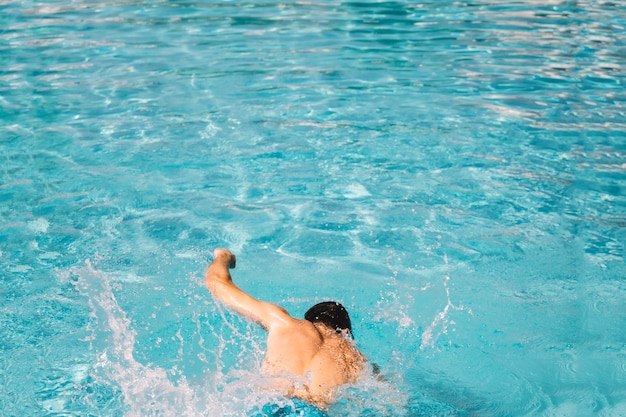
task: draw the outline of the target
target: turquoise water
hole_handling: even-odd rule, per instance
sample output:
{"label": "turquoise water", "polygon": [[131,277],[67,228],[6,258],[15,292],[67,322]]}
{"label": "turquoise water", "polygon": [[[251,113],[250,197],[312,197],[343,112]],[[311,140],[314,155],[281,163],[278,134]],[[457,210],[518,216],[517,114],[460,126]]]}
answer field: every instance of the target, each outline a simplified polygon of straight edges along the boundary
{"label": "turquoise water", "polygon": [[202,285],[202,274],[216,246],[230,247],[239,257],[234,280],[257,297],[281,304],[298,317],[317,300],[338,299],[350,310],[360,350],[381,366],[387,382],[367,379],[345,390],[330,412],[331,416],[626,416],[626,114],[626,7],[620,2],[585,1],[263,2],[200,1],[16,2],[0,1],[0,416],[238,416],[269,399],[253,387],[263,355],[263,331],[215,305]]}

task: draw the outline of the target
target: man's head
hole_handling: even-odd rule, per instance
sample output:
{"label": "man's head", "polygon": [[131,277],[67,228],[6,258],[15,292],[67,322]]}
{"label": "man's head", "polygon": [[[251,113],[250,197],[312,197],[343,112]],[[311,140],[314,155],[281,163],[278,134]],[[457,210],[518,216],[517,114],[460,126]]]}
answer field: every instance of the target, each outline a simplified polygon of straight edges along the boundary
{"label": "man's head", "polygon": [[351,322],[347,311],[340,303],[332,301],[328,301],[326,302],[318,303],[309,309],[305,314],[305,319],[313,323],[321,323],[328,327],[337,331],[338,333],[344,330],[347,330],[352,338]]}

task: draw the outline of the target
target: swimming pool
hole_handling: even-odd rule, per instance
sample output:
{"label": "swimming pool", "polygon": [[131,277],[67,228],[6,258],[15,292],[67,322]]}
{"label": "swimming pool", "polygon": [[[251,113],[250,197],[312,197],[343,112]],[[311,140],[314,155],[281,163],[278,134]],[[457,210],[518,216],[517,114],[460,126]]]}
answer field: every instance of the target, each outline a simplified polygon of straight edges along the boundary
{"label": "swimming pool", "polygon": [[102,3],[88,1],[0,2],[0,415],[7,416],[237,416],[268,399],[251,388],[263,355],[263,331],[215,305],[201,283],[214,246],[230,247],[238,256],[235,280],[257,297],[281,304],[298,317],[317,300],[338,299],[351,311],[357,345],[382,368],[388,382],[365,381],[346,390],[330,415],[483,416],[617,416],[626,414],[626,292],[624,251],[626,223],[625,6],[615,1],[335,2],[121,1]]}

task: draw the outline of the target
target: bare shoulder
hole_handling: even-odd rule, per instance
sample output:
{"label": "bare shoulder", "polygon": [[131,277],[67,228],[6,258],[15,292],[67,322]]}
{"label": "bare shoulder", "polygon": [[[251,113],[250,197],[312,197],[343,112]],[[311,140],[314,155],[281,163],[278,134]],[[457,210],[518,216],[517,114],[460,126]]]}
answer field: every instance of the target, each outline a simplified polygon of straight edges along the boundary
{"label": "bare shoulder", "polygon": [[260,301],[259,313],[263,318],[262,322],[263,326],[268,332],[279,331],[282,329],[295,326],[298,320],[292,317],[287,311],[287,310],[280,306],[272,303]]}
{"label": "bare shoulder", "polygon": [[273,321],[273,325],[271,329],[271,333],[277,334],[281,333],[283,337],[292,338],[303,338],[314,339],[314,341],[319,343],[323,340],[322,336],[314,325],[308,321],[292,317],[283,309],[279,306],[274,306],[272,309],[276,319]]}
{"label": "bare shoulder", "polygon": [[301,374],[306,370],[304,369],[317,354],[324,343],[324,339],[313,324],[305,320],[298,319],[288,316],[279,324],[277,320],[275,325],[268,330],[267,351],[267,356],[275,359],[281,356],[283,362],[295,361],[297,357],[298,366],[287,366],[287,369],[294,374]]}

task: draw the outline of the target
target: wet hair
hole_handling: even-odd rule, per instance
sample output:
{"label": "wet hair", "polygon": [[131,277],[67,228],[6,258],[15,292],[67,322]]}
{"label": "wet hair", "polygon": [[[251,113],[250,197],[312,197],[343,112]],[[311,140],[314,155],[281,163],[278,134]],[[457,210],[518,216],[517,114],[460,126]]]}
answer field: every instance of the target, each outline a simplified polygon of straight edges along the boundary
{"label": "wet hair", "polygon": [[347,311],[340,303],[332,301],[327,301],[316,304],[307,311],[304,316],[305,320],[315,323],[321,323],[332,329],[336,330],[339,333],[346,328],[352,338],[352,333],[351,322]]}

